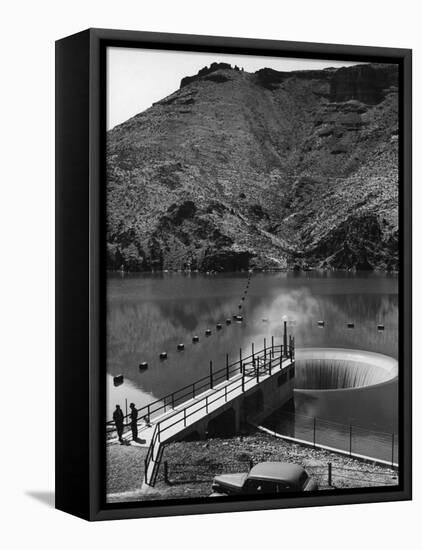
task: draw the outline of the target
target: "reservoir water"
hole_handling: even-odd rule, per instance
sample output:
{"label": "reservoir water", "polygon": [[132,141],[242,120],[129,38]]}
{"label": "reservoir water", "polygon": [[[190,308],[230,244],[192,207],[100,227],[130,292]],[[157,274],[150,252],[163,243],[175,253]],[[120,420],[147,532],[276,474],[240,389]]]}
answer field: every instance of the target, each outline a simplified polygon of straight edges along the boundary
{"label": "reservoir water", "polygon": [[[240,346],[245,354],[250,352],[252,342],[260,348],[265,337],[268,343],[273,335],[278,344],[282,339],[282,321],[287,319],[289,332],[295,336],[296,347],[342,348],[371,351],[398,358],[398,281],[396,276],[388,274],[323,272],[301,273],[253,273],[246,298],[242,301],[248,277],[248,273],[218,274],[183,273],[113,274],[108,276],[107,301],[107,415],[109,419],[117,402],[125,409],[126,400],[141,407],[208,374],[210,359],[215,369],[225,366],[226,353],[232,361],[238,359]],[[350,390],[295,391],[294,409],[296,413],[387,432],[397,431],[397,379],[377,386]],[[227,326],[224,321],[240,311],[244,322],[233,322]],[[115,388],[112,376],[124,374],[124,384]],[[148,362],[149,369],[141,372],[138,367],[142,361]],[[159,354],[167,351],[168,359],[161,362]],[[192,344],[193,335],[199,336],[199,343]],[[179,343],[186,345],[183,351],[176,350]],[[222,323],[222,330],[216,330],[216,323]],[[206,328],[212,331],[210,336],[205,335]],[[348,328],[347,323],[353,323],[355,328]],[[377,325],[384,325],[384,330],[378,330]],[[318,321],[324,321],[324,326],[318,326]]]}

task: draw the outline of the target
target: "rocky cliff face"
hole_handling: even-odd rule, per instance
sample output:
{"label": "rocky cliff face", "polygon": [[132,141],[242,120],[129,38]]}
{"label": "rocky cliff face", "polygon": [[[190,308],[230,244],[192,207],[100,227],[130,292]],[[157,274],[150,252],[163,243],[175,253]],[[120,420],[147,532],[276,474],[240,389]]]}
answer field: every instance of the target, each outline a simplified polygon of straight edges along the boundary
{"label": "rocky cliff face", "polygon": [[315,268],[362,269],[396,269],[398,265],[398,74],[395,65],[359,65],[335,70],[284,72],[264,69],[252,74],[225,64],[213,64],[191,77],[183,78],[179,90],[107,133],[107,232],[108,264],[110,269],[124,268],[130,270],[163,269],[235,270],[249,267],[291,269]]}

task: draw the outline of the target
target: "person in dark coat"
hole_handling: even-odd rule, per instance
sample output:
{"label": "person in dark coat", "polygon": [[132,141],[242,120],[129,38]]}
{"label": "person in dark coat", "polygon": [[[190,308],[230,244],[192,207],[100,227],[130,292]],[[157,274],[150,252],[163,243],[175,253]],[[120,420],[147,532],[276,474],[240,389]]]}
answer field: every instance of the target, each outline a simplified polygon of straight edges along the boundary
{"label": "person in dark coat", "polygon": [[136,408],[134,403],[131,403],[130,406],[131,411],[130,416],[131,420],[132,440],[136,440],[138,436],[138,425],[137,427],[138,412]]}
{"label": "person in dark coat", "polygon": [[119,440],[122,444],[123,441],[122,436],[123,435],[124,417],[123,413],[119,405],[116,405],[116,408],[113,414],[113,419],[115,423],[118,436]]}

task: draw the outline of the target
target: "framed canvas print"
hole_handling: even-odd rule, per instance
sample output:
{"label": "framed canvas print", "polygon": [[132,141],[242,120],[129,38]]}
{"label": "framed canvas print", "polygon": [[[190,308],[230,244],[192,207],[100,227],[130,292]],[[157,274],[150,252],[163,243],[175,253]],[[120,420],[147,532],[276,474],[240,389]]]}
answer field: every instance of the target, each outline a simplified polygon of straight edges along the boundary
{"label": "framed canvas print", "polygon": [[263,509],[411,499],[411,50],[91,29],[56,42],[57,315],[56,364],[56,504],[59,509],[92,520]]}

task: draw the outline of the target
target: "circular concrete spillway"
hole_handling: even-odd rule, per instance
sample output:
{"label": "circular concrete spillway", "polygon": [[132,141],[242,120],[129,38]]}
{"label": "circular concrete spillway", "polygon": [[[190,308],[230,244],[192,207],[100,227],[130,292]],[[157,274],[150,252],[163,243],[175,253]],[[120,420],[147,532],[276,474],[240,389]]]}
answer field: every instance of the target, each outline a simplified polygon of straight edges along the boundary
{"label": "circular concrete spillway", "polygon": [[396,379],[398,374],[398,363],[396,359],[382,354],[366,351],[336,348],[303,348],[296,351],[296,361],[295,388],[302,390],[341,390],[376,386]]}

